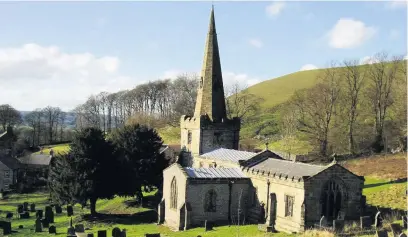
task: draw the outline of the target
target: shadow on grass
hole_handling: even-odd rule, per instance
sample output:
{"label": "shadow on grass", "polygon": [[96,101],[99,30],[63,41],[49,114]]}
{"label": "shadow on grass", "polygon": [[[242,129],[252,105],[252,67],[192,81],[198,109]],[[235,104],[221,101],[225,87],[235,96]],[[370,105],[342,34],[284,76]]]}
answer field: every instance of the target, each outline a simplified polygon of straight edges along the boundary
{"label": "shadow on grass", "polygon": [[133,214],[104,214],[98,213],[97,215],[93,216],[89,214],[83,215],[83,220],[90,221],[94,221],[109,224],[107,223],[118,224],[129,225],[138,224],[142,224],[153,223],[157,221],[157,212],[154,210],[150,210],[146,211],[140,212]]}
{"label": "shadow on grass", "polygon": [[395,215],[399,216],[406,215],[406,211],[401,209],[396,209],[384,207],[380,207],[374,206],[367,204],[364,213],[365,215],[374,217],[375,216],[377,212],[381,212],[382,215]]}
{"label": "shadow on grass", "polygon": [[386,182],[378,183],[364,185],[364,188],[371,188],[380,186],[389,184],[398,183],[402,183],[407,182],[407,178],[402,178],[400,179],[394,180]]}
{"label": "shadow on grass", "polygon": [[159,202],[158,199],[155,195],[151,195],[149,196],[143,197],[143,202],[141,206],[138,201],[134,200],[128,200],[124,201],[124,204],[128,207],[132,207],[136,208],[141,207],[145,208],[154,209],[156,208]]}

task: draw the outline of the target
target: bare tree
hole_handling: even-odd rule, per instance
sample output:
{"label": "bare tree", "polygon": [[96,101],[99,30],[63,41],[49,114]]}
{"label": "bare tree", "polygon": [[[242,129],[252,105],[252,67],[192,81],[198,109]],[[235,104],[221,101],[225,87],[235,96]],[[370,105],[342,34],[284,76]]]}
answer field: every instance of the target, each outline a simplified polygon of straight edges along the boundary
{"label": "bare tree", "polygon": [[349,152],[355,155],[356,151],[354,133],[355,124],[357,120],[359,109],[359,105],[362,88],[364,86],[365,78],[365,73],[364,68],[361,67],[358,60],[349,60],[343,62],[342,74],[342,78],[345,85],[345,91],[344,95],[346,106],[348,125],[348,130]]}
{"label": "bare tree", "polygon": [[43,132],[42,129],[43,129],[42,122],[42,111],[41,109],[37,109],[29,113],[25,116],[25,120],[29,127],[30,126],[33,130],[32,129],[31,145],[34,146],[39,145],[41,142],[40,137]]}
{"label": "bare tree", "polygon": [[288,106],[284,111],[282,115],[281,124],[281,130],[283,149],[284,152],[288,153],[288,157],[290,158],[292,154],[293,146],[295,145],[296,141],[296,136],[298,125],[298,116],[296,108],[295,109],[293,105],[288,105]]}
{"label": "bare tree", "polygon": [[18,124],[19,124],[22,122],[22,118],[21,113],[11,106],[12,105],[6,104],[2,104],[4,105],[0,105],[0,125],[2,126],[3,130],[6,130],[8,126],[12,126]]}
{"label": "bare tree", "polygon": [[47,128],[48,142],[51,143],[54,141],[56,135],[57,129],[58,120],[59,120],[61,112],[62,112],[60,108],[59,107],[55,107],[47,106],[41,111],[43,112],[42,114],[44,117],[46,124]]}

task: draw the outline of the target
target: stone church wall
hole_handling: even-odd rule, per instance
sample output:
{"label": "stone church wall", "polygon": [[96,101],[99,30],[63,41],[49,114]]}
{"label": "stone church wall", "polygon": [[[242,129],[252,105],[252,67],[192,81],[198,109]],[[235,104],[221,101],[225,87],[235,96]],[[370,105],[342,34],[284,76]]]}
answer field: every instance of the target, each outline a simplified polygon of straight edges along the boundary
{"label": "stone church wall", "polygon": [[[187,200],[191,206],[190,222],[192,226],[203,226],[206,219],[213,222],[217,225],[228,224],[229,191],[228,181],[204,180],[188,180],[187,193]],[[245,213],[248,201],[248,194],[250,187],[250,180],[235,180],[231,190],[231,206],[232,222],[237,221],[238,206],[240,206],[242,210],[241,221]],[[204,205],[205,207],[205,197],[207,192],[212,189],[217,193],[216,204],[216,212],[205,212]]]}
{"label": "stone church wall", "polygon": [[[165,201],[165,224],[168,226],[178,230],[181,224],[180,221],[180,210],[185,202],[186,190],[186,177],[184,173],[178,166],[178,163],[170,167],[164,171],[163,176],[163,198]],[[177,209],[170,208],[170,204],[171,200],[170,196],[171,194],[171,183],[174,176],[176,178],[177,186]]]}
{"label": "stone church wall", "polygon": [[307,226],[315,224],[313,223],[318,223],[321,217],[321,201],[320,201],[324,186],[329,180],[333,180],[337,182],[343,186],[346,191],[345,195],[347,200],[344,204],[342,201],[342,207],[341,211],[345,212],[345,219],[358,219],[360,215],[360,200],[362,196],[362,189],[364,185],[364,179],[358,177],[353,174],[347,170],[343,168],[338,165],[333,166],[305,181],[305,188],[308,194],[305,198],[308,211],[305,219]]}

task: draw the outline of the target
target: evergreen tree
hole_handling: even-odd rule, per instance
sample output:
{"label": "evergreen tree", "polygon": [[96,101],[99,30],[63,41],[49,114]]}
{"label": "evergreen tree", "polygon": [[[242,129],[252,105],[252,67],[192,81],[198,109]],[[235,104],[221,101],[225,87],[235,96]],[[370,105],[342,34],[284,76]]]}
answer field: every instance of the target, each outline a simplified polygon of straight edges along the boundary
{"label": "evergreen tree", "polygon": [[116,130],[113,134],[111,138],[115,147],[115,155],[118,159],[121,166],[121,178],[125,182],[121,182],[122,186],[118,194],[124,196],[133,195],[137,194],[140,199],[142,197],[142,193],[141,189],[143,185],[153,185],[157,187],[161,187],[163,169],[167,166],[168,161],[165,159],[164,154],[160,154],[160,150],[162,146],[163,142],[161,138],[155,130],[146,126],[137,124],[132,124]]}

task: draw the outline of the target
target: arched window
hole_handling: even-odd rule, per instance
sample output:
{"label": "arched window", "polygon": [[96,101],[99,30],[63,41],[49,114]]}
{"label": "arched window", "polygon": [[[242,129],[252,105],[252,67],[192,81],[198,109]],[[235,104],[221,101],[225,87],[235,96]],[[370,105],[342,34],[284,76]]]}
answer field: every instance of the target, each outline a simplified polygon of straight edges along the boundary
{"label": "arched window", "polygon": [[171,186],[170,203],[170,208],[176,209],[177,207],[177,186],[176,179],[174,176],[171,182]]}
{"label": "arched window", "polygon": [[205,212],[216,212],[216,202],[217,196],[216,192],[212,189],[206,193],[204,203],[204,208]]}
{"label": "arched window", "polygon": [[330,220],[335,219],[336,219],[341,209],[342,203],[345,200],[342,200],[343,196],[341,187],[337,181],[333,180],[329,180],[324,186],[321,199],[322,210],[322,214],[320,215],[323,215]]}

